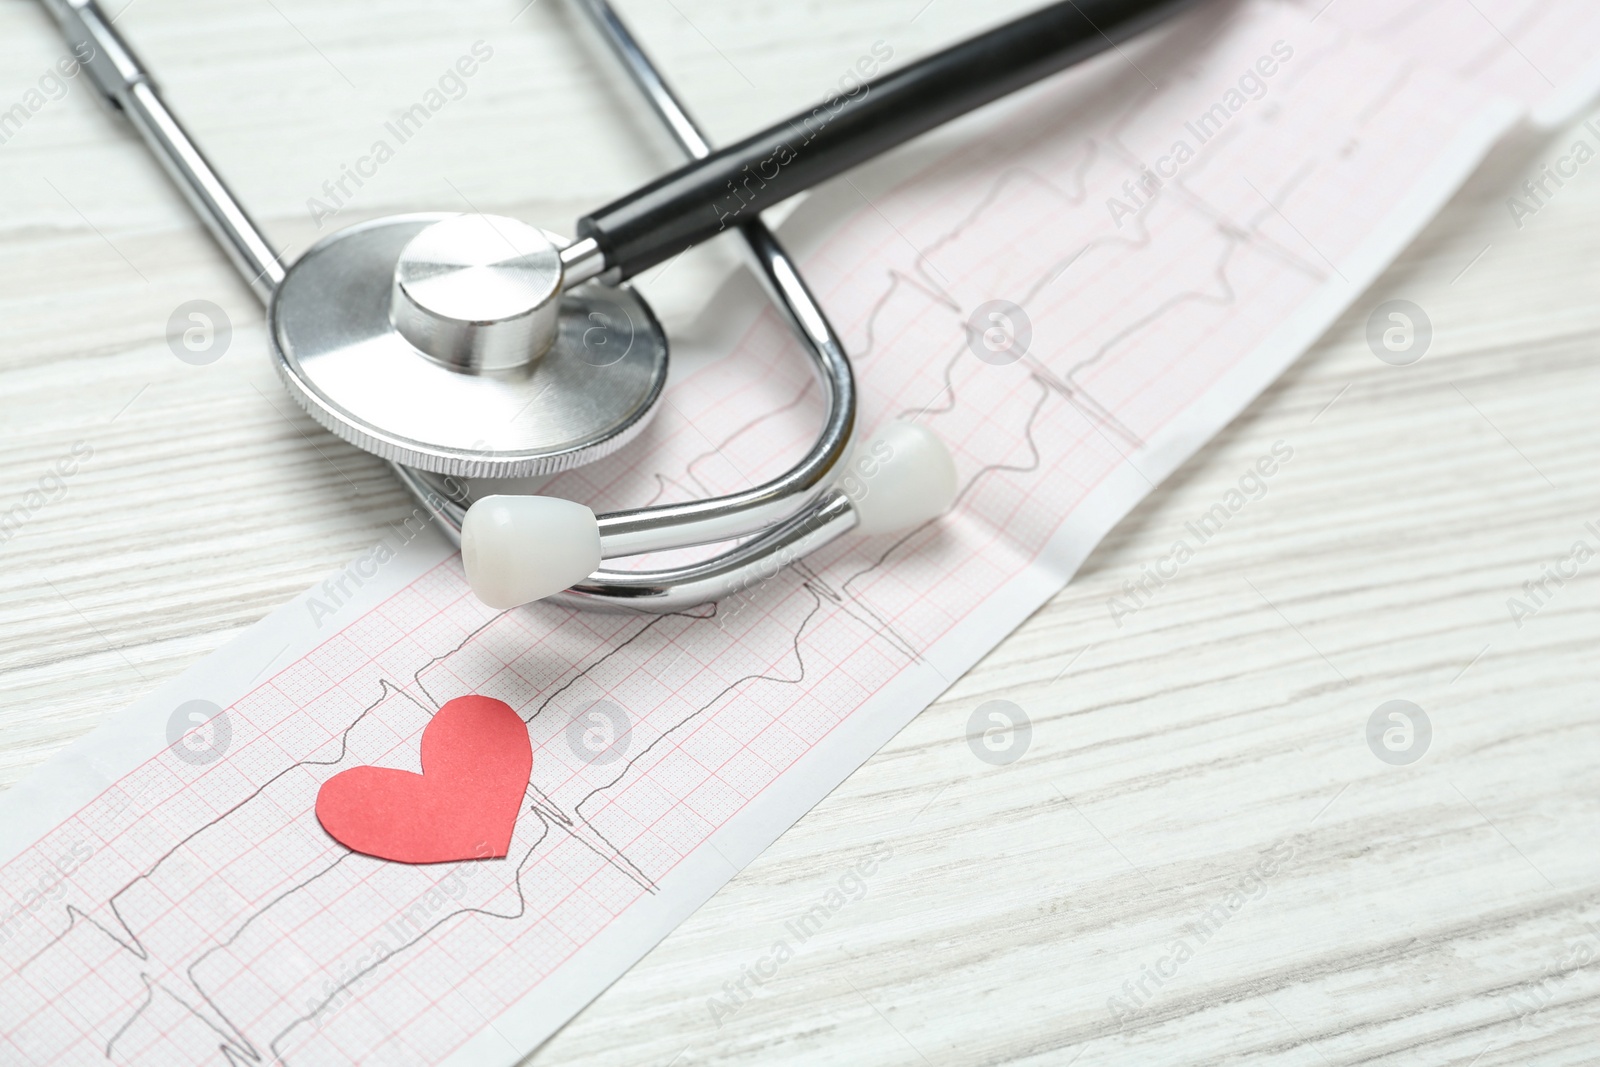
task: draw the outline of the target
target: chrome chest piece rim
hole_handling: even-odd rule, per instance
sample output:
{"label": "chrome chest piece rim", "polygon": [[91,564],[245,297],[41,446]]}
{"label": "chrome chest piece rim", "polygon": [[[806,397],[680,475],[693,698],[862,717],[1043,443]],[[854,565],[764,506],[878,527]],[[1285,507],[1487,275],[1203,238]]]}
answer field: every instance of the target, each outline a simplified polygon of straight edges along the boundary
{"label": "chrome chest piece rim", "polygon": [[380,219],[344,230],[312,246],[289,270],[269,305],[269,337],[280,378],[309,414],[332,433],[380,457],[433,473],[469,478],[512,478],[554,473],[597,460],[623,446],[648,423],[665,382],[669,354],[664,332],[646,303],[631,289],[590,282],[562,292],[561,239],[513,219],[479,215],[417,214]]}

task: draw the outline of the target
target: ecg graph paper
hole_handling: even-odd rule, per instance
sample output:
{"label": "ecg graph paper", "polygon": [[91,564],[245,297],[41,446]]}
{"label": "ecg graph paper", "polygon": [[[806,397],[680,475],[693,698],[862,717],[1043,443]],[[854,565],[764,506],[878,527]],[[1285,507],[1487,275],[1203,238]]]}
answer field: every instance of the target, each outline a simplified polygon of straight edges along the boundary
{"label": "ecg graph paper", "polygon": [[[955,514],[905,535],[843,539],[732,603],[657,618],[573,613],[543,605],[497,614],[470,596],[456,558],[442,553],[333,635],[308,633],[291,663],[230,704],[227,754],[204,766],[179,759],[156,729],[133,757],[96,735],[0,803],[13,821],[71,767],[122,762],[94,797],[12,848],[0,879],[0,1062],[66,1064],[509,1064],[555,1030],[729,878],[732,855],[754,856],[1065,581],[1102,534],[1299,354],[1410,239],[1524,108],[1584,79],[1570,38],[1600,42],[1586,3],[1530,4],[1558,55],[1535,54],[1549,78],[1511,102],[1377,44],[1370,28],[1282,3],[1217,8],[960,125],[940,159],[902,177],[886,162],[866,205],[855,188],[819,193],[786,231],[856,360],[865,429],[894,416],[924,420],[954,449],[962,488]],[[504,699],[530,724],[533,777],[507,859],[412,868],[348,853],[322,833],[312,811],[318,786],[342,768],[368,763],[417,770],[420,732],[442,702],[472,692]],[[732,490],[782,469],[810,443],[820,407],[804,361],[773,313],[749,313],[730,350],[677,383],[643,443],[546,488],[606,508]],[[1269,54],[1276,68],[1163,185],[1137,196],[1138,178]],[[1023,359],[999,365],[976,358],[967,317],[995,298],[1023,308],[1032,334]],[[585,762],[567,732],[599,700],[625,711],[631,731],[621,759]],[[249,636],[217,654],[246,677],[262,659]],[[1477,40],[1470,19],[1438,48]],[[830,198],[857,197],[849,212],[824,211]],[[170,704],[139,712],[164,723]]]}

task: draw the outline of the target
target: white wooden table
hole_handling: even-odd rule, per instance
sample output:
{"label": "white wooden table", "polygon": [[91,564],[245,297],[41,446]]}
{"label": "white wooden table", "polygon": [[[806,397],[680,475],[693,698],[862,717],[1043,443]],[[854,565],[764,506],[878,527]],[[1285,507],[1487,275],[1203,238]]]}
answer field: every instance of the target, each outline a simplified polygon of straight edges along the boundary
{"label": "white wooden table", "polygon": [[[1600,554],[1532,600],[1524,588],[1583,541],[1600,550],[1600,434],[1600,170],[1586,170],[1519,231],[1504,203],[1519,182],[1572,138],[1509,145],[1311,354],[1119,527],[1070,586],[547,1045],[533,1064],[1001,1063],[1544,1064],[1594,1062],[1600,1042],[1600,727],[1595,714]],[[93,453],[0,547],[0,784],[9,782],[351,556],[411,507],[382,465],[317,430],[280,391],[267,364],[259,309],[131,134],[101,112],[80,78],[0,145],[0,513],[14,506],[81,440]],[[665,167],[620,97],[596,79],[551,0],[362,4],[282,0],[136,0],[119,16],[184,117],[274,239],[297,251],[320,234],[306,203],[477,39],[495,50],[464,94],[326,225],[465,202],[555,228]],[[881,0],[800,4],[635,0],[622,6],[714,136],[727,140],[821,96],[876,39],[910,58],[1027,5]],[[1280,439],[1294,460],[1146,609],[1115,626],[1107,602]],[[852,901],[732,1015],[710,1007],[877,840],[893,850]],[[33,0],[0,3],[0,111],[23,97],[63,50]],[[1427,358],[1407,368],[1380,363],[1365,344],[1366,315],[1392,297],[1425,307],[1437,331]],[[180,363],[166,346],[167,316],[195,297],[223,305],[235,328],[229,356],[205,368]],[[977,761],[963,738],[969,714],[988,699],[1011,699],[1033,720],[1031,748],[1004,768]],[[1420,762],[1390,766],[1368,749],[1368,717],[1393,698],[1423,707],[1434,734]],[[710,246],[647,283],[670,331],[734,258]],[[1538,609],[1513,620],[1511,597]]]}

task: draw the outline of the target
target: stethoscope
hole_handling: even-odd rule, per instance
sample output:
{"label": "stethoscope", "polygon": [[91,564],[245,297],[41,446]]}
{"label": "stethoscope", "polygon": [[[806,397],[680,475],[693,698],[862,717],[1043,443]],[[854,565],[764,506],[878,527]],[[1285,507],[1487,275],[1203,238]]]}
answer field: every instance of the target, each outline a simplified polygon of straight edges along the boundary
{"label": "stethoscope", "polygon": [[[849,531],[876,534],[917,527],[947,512],[958,492],[955,467],[946,445],[919,423],[892,422],[857,445],[855,384],[845,348],[791,259],[759,218],[762,211],[934,127],[1102,51],[1189,5],[1194,0],[1065,0],[892,72],[715,153],[607,0],[574,0],[692,162],[578,221],[575,241],[500,215],[445,213],[399,215],[354,225],[313,245],[288,269],[166,105],[144,66],[93,0],[44,0],[100,92],[131,122],[267,309],[270,346],[282,382],[311,416],[332,433],[384,459],[459,545],[468,581],[481,600],[500,609],[546,599],[583,607],[666,612],[740,594]],[[495,483],[564,471],[607,456],[635,438],[658,408],[668,368],[668,340],[646,302],[624,281],[728,229],[739,230],[766,289],[809,353],[824,399],[824,424],[812,448],[791,469],[768,482],[725,496],[602,514],[562,498],[470,489],[457,479]],[[605,560],[726,542],[738,543],[694,564],[637,570],[604,567]]]}

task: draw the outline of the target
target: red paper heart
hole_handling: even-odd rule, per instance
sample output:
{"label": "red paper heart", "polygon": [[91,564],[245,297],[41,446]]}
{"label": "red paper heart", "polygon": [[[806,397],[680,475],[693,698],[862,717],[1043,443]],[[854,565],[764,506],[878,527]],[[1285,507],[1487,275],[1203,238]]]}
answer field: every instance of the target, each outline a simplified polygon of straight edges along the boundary
{"label": "red paper heart", "polygon": [[332,837],[355,852],[402,863],[419,864],[505,857],[531,774],[531,746],[526,725],[508,705],[496,699],[471,694],[448,701],[427,724],[420,743],[423,774],[364,765],[341,772],[321,785],[314,808],[319,822]]}

